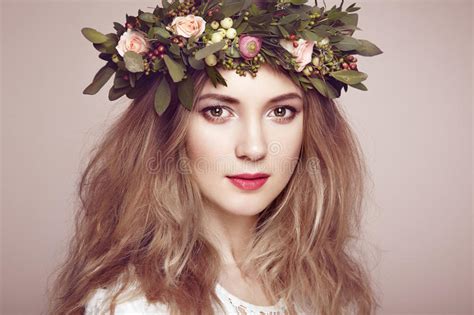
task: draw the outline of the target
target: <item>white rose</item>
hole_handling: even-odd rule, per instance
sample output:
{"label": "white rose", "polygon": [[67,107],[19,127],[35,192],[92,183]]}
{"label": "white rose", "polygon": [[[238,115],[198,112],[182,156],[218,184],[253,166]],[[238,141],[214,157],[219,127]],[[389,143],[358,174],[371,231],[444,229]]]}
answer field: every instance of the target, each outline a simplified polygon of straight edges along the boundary
{"label": "white rose", "polygon": [[178,16],[174,18],[169,28],[171,30],[177,35],[184,36],[182,37],[190,38],[191,36],[198,37],[203,33],[205,29],[206,21],[202,17],[191,15],[185,16]]}
{"label": "white rose", "polygon": [[119,54],[123,57],[126,51],[130,51],[137,52],[135,53],[143,54],[149,51],[150,47],[149,43],[144,36],[140,33],[133,30],[129,28],[127,32],[123,33],[120,39],[116,48]]}

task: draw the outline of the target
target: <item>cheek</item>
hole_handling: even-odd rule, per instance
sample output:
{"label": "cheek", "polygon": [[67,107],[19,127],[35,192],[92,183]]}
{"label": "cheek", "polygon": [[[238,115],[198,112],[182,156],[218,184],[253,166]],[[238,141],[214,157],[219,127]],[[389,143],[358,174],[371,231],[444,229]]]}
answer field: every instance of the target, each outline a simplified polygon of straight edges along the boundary
{"label": "cheek", "polygon": [[269,143],[268,153],[271,161],[270,165],[274,168],[273,173],[278,175],[281,179],[289,178],[293,172],[298,161],[301,149],[303,137],[303,132],[301,127],[297,126],[294,126],[289,130],[274,131],[272,139]]}
{"label": "cheek", "polygon": [[217,133],[214,128],[210,127],[208,123],[201,121],[203,119],[195,118],[190,123],[186,140],[186,150],[191,163],[207,164],[211,166],[215,165],[217,161],[230,154],[229,150],[231,150],[229,147],[230,141],[225,141],[229,136],[222,132]]}

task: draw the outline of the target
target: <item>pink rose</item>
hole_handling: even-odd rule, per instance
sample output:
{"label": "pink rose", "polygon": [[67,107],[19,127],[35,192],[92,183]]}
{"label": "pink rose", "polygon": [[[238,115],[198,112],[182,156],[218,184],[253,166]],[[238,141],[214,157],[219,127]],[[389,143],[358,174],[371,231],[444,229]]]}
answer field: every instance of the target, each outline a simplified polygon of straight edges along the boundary
{"label": "pink rose", "polygon": [[190,38],[191,36],[198,37],[203,33],[205,29],[206,21],[202,17],[191,15],[184,16],[178,16],[174,18],[169,28],[168,26],[167,28],[177,35],[182,36],[186,38]]}
{"label": "pink rose", "polygon": [[123,57],[126,51],[132,51],[141,54],[148,52],[150,47],[148,42],[142,34],[133,30],[129,28],[127,32],[123,33],[120,39],[116,48],[119,54]]}
{"label": "pink rose", "polygon": [[307,64],[311,62],[312,58],[312,54],[314,45],[314,41],[309,41],[302,38],[295,42],[298,43],[297,47],[294,47],[293,42],[294,41],[282,39],[279,41],[281,46],[291,53],[295,58],[295,60],[298,64],[296,71],[301,72]]}
{"label": "pink rose", "polygon": [[262,39],[260,38],[247,35],[243,35],[239,37],[239,50],[242,57],[247,60],[254,58],[259,52],[261,48],[262,44]]}

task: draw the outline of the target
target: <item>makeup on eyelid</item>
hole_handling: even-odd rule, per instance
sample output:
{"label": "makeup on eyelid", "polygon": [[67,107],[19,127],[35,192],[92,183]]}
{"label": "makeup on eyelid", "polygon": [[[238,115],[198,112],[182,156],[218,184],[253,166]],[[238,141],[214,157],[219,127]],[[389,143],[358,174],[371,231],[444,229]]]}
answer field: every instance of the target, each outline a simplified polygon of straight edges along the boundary
{"label": "makeup on eyelid", "polygon": [[[220,117],[216,117],[209,114],[210,111],[214,109],[222,109],[227,111],[226,106],[220,105],[214,105],[210,106],[207,106],[200,110],[199,112],[203,114],[204,118],[210,121],[216,122],[219,121],[224,121],[228,118]],[[277,121],[281,121],[288,122],[294,119],[299,111],[299,110],[289,105],[281,105],[276,107],[275,107],[269,112],[275,112],[275,110],[280,109],[284,109],[288,111],[292,114],[290,117],[287,117],[275,116]]]}

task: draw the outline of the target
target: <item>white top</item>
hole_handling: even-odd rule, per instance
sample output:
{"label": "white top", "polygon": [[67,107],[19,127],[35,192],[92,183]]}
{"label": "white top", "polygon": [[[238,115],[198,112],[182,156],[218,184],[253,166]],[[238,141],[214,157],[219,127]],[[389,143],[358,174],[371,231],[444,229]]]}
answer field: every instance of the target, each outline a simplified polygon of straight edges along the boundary
{"label": "white top", "polygon": [[[217,295],[225,307],[225,315],[276,315],[285,314],[286,308],[282,298],[273,306],[259,306],[244,301],[227,291],[224,287],[217,283],[215,289]],[[116,315],[143,315],[141,314],[165,315],[169,314],[167,306],[160,303],[150,304],[144,296],[120,303],[116,303],[115,312]],[[108,289],[98,288],[88,301],[86,305],[85,315],[104,315],[110,313],[109,306],[106,300],[108,293]]]}

